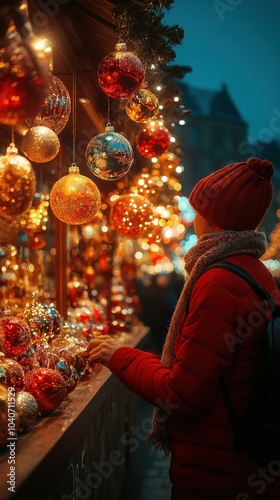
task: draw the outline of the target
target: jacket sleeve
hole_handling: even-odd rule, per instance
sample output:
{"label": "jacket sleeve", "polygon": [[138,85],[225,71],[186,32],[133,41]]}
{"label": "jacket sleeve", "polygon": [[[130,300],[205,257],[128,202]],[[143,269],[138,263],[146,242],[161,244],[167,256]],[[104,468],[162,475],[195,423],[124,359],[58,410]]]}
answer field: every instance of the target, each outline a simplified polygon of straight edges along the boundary
{"label": "jacket sleeve", "polygon": [[[232,296],[231,292],[219,284],[200,279],[194,287],[190,305],[190,312],[181,323],[181,330],[177,338],[176,355],[172,369],[166,368],[157,356],[152,354],[128,347],[119,348],[114,354],[108,367],[126,386],[152,404],[162,407],[186,418],[192,418],[203,413],[216,397],[219,390],[219,380],[221,372],[229,366],[232,360],[238,340],[236,332],[237,298]],[[239,301],[238,311],[240,315],[240,299]]]}

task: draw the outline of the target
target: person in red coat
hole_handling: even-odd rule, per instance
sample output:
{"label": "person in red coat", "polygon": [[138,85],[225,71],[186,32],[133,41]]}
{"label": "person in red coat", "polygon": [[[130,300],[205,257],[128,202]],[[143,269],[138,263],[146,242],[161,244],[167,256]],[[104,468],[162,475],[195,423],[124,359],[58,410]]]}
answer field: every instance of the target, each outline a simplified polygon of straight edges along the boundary
{"label": "person in red coat", "polygon": [[253,276],[272,296],[275,303],[280,304],[278,288],[270,272],[260,260],[266,249],[265,235],[257,230],[270,205],[273,197],[272,177],[274,169],[270,161],[251,157],[248,161],[228,165],[200,180],[191,192],[189,200],[196,213],[194,227],[199,240],[185,255],[186,281],[172,317],[161,357],[151,353],[121,345],[114,337],[102,336],[90,341],[88,347],[89,363],[94,364],[98,361],[104,364],[130,389],[155,406],[155,410],[149,440],[167,453],[171,451],[170,476],[172,487],[172,500],[223,500],[280,499],[280,457],[266,467],[235,448],[233,430],[220,389],[220,381],[223,377],[239,419],[245,418],[252,401],[261,354],[262,338],[265,332],[266,320],[259,321],[253,320],[262,308],[261,299],[242,278],[222,268],[206,269],[212,264],[222,259],[239,265]]}

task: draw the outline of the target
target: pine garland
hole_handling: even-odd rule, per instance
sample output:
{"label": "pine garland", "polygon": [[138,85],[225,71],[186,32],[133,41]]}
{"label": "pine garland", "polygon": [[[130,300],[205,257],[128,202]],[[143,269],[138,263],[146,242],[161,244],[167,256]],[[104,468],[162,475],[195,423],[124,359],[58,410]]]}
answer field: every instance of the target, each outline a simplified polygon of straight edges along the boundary
{"label": "pine garland", "polygon": [[174,0],[159,0],[155,1],[145,0],[112,0],[111,3],[115,6],[112,11],[112,16],[116,33],[118,33],[120,41],[125,42],[129,50],[134,51],[145,64],[147,70],[152,64],[157,65],[161,69],[175,59],[176,53],[173,46],[182,44],[184,36],[184,30],[177,25],[169,26],[163,23],[164,15],[163,9],[169,10],[174,2]]}

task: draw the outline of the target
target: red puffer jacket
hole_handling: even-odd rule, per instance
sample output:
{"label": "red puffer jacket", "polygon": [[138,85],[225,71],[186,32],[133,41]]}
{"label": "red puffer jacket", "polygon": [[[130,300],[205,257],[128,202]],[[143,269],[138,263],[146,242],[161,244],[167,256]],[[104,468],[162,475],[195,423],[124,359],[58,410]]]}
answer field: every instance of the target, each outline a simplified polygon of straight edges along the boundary
{"label": "red puffer jacket", "polygon": [[[154,405],[165,404],[169,415],[170,444],[171,456],[170,475],[172,486],[172,500],[200,500],[211,499],[220,500],[280,499],[280,458],[266,470],[247,456],[234,450],[232,430],[219,387],[219,381],[222,373],[239,417],[246,414],[255,381],[265,323],[261,321],[258,305],[262,301],[242,278],[224,269],[211,269],[203,274],[194,286],[189,306],[189,313],[182,318],[179,333],[176,340],[174,364],[172,370],[164,367],[156,355],[127,347],[120,347],[112,357],[109,368],[125,385]],[[278,289],[271,275],[262,262],[249,255],[235,255],[226,259],[239,265],[249,272],[266,290],[273,294],[275,302],[280,303]]]}

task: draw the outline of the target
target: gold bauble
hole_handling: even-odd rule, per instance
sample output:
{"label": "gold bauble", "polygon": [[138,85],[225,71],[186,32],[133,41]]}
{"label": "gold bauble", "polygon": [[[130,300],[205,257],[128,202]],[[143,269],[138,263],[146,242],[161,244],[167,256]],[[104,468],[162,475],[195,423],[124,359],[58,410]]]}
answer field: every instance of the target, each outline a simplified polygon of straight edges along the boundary
{"label": "gold bauble", "polygon": [[0,157],[0,216],[6,219],[16,217],[22,215],[29,207],[34,197],[36,189],[36,177],[32,165],[27,159],[22,156],[18,155],[18,150],[13,142],[7,147],[6,155]]}
{"label": "gold bauble", "polygon": [[59,139],[57,135],[54,131],[47,127],[43,126],[36,126],[29,129],[24,136],[22,140],[21,147],[22,150],[29,160],[36,162],[42,163],[51,161],[58,153],[60,148],[60,143]]}
{"label": "gold bauble", "polygon": [[36,299],[33,299],[30,304],[26,305],[20,316],[23,318],[30,328],[33,340],[38,340],[42,339],[48,341],[52,334],[53,326],[53,322],[52,318],[50,314],[46,309],[43,304],[37,302]]}
{"label": "gold bauble", "polygon": [[152,203],[146,198],[140,195],[130,193],[119,197],[112,206],[110,216],[112,227],[119,233],[125,236],[136,238],[142,235],[146,229],[150,226],[153,220],[153,212],[154,208]]}
{"label": "gold bauble", "polygon": [[140,123],[144,123],[156,117],[159,107],[159,103],[157,97],[151,92],[145,88],[141,88],[136,92],[129,97],[126,103],[125,109],[127,114],[130,119],[136,122]]}
{"label": "gold bauble", "polygon": [[163,174],[170,175],[168,174],[173,173],[175,172],[177,167],[181,164],[180,160],[176,155],[171,152],[166,151],[163,155],[162,155],[158,158],[158,162],[160,166],[160,172]]}
{"label": "gold bauble", "polygon": [[101,204],[101,197],[100,192],[95,183],[87,177],[80,174],[79,169],[76,165],[72,165],[69,169],[68,174],[57,181],[52,188],[50,195],[50,205],[54,214],[58,219],[67,224],[74,225],[84,224],[90,221],[100,208]]}

